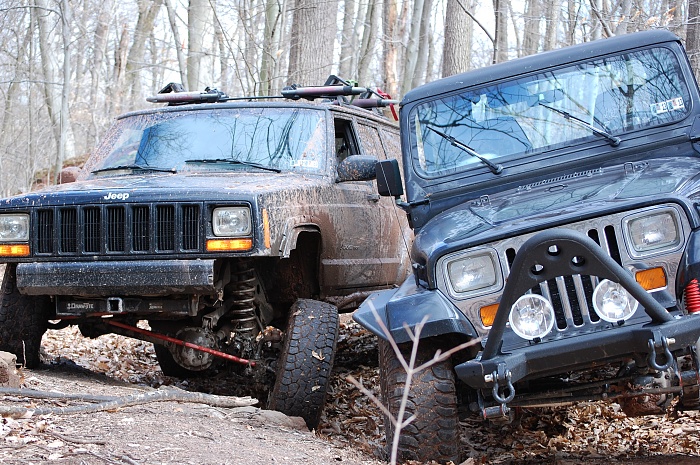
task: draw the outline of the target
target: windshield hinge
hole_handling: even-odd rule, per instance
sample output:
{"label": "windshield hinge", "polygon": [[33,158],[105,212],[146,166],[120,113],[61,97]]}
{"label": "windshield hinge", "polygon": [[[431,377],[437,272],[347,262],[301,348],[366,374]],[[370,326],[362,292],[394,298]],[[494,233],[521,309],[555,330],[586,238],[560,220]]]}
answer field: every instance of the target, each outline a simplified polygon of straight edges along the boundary
{"label": "windshield hinge", "polygon": [[694,143],[695,142],[699,142],[700,140],[700,116],[696,116],[690,131],[689,136],[690,141]]}
{"label": "windshield hinge", "polygon": [[472,206],[477,207],[485,207],[490,206],[490,199],[488,195],[483,195],[478,199],[472,201]]}

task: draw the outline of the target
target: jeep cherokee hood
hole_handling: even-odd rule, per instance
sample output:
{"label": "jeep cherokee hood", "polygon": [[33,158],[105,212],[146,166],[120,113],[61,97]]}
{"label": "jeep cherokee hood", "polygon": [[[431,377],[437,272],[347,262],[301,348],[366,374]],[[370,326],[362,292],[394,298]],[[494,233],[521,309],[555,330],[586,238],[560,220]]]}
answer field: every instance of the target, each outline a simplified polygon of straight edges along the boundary
{"label": "jeep cherokee hood", "polygon": [[437,215],[417,234],[412,253],[415,261],[424,264],[448,252],[473,246],[505,237],[550,227],[629,208],[630,206],[656,202],[663,198],[672,200],[684,196],[693,197],[700,189],[700,162],[695,158],[685,158],[679,159],[656,159],[651,161],[594,169],[539,181],[468,202]]}
{"label": "jeep cherokee hood", "polygon": [[0,207],[26,207],[44,205],[68,205],[92,203],[106,203],[114,200],[131,202],[164,200],[171,201],[191,201],[219,199],[224,200],[250,200],[257,195],[289,190],[291,185],[298,189],[309,189],[323,182],[321,176],[301,176],[297,174],[279,173],[281,174],[240,172],[235,174],[163,174],[136,176],[123,176],[95,178],[54,186],[40,191],[19,195],[3,200]]}

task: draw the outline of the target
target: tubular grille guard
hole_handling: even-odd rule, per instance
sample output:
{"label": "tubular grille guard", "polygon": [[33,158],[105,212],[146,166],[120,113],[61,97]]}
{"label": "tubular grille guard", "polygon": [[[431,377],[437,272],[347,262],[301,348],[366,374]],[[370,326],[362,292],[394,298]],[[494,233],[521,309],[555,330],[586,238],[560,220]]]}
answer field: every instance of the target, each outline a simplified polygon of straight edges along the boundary
{"label": "tubular grille guard", "polygon": [[[539,283],[530,289],[531,293],[541,295],[550,301],[555,311],[555,325],[558,330],[562,331],[572,328],[600,322],[600,318],[595,311],[592,302],[593,291],[598,282],[598,277],[587,275],[578,274],[566,276],[559,276]],[[620,245],[617,239],[615,226],[611,224],[604,224],[599,227],[587,230],[586,235],[596,243],[606,255],[613,259],[616,263],[621,264]],[[512,269],[516,253],[515,248],[509,248],[505,254],[509,274]]]}
{"label": "tubular grille guard", "polygon": [[[620,283],[643,307],[654,323],[661,323],[671,321],[672,317],[659,303],[636,282],[633,277],[595,242],[587,236],[575,231],[563,229],[541,232],[527,240],[519,250],[512,263],[512,272],[506,284],[503,295],[482,356],[482,360],[487,360],[497,355],[511,306],[519,296],[524,294],[541,283],[563,276],[579,275],[594,276]],[[539,265],[542,268],[535,271]]]}
{"label": "tubular grille guard", "polygon": [[33,212],[32,224],[36,225],[33,248],[38,256],[77,256],[87,254],[121,255],[135,253],[177,253],[202,251],[202,243],[204,219],[202,205],[198,203],[159,204],[111,204],[107,205],[42,208]]}

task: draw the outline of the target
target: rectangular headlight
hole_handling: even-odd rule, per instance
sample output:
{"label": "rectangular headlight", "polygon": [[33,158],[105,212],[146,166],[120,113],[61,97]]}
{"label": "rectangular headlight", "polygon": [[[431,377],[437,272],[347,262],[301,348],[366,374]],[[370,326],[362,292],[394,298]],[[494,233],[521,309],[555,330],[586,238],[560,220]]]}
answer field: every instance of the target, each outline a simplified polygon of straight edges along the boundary
{"label": "rectangular headlight", "polygon": [[677,213],[674,209],[669,208],[628,217],[623,220],[624,227],[630,248],[630,254],[636,258],[654,253],[670,251],[679,248],[682,242],[680,221]]}
{"label": "rectangular headlight", "polygon": [[212,222],[214,235],[222,237],[237,237],[250,235],[252,231],[252,226],[250,209],[247,207],[221,207],[213,209]]}
{"label": "rectangular headlight", "polygon": [[454,258],[445,260],[444,265],[450,287],[455,294],[469,294],[495,291],[500,289],[502,281],[500,263],[494,249],[483,249],[467,255],[459,255]]}
{"label": "rectangular headlight", "polygon": [[29,214],[2,214],[0,217],[0,242],[26,242],[29,238]]}

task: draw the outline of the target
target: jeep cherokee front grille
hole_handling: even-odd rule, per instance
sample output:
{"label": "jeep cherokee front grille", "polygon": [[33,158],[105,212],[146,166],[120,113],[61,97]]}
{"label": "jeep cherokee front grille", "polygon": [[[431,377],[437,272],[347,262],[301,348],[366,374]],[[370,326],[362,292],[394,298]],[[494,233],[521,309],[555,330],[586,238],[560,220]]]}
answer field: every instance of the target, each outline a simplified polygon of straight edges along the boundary
{"label": "jeep cherokee front grille", "polygon": [[171,253],[194,252],[201,250],[202,224],[203,224],[201,204],[179,204],[113,205],[85,206],[46,208],[39,209],[35,212],[33,221],[36,231],[34,249],[38,255],[80,255],[91,254],[120,255],[132,253]]}

